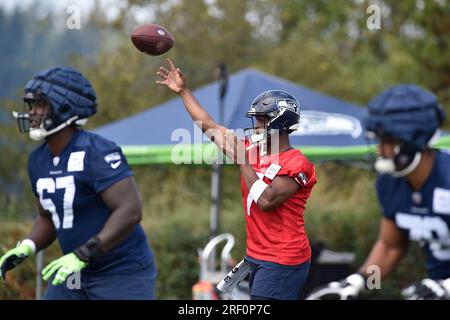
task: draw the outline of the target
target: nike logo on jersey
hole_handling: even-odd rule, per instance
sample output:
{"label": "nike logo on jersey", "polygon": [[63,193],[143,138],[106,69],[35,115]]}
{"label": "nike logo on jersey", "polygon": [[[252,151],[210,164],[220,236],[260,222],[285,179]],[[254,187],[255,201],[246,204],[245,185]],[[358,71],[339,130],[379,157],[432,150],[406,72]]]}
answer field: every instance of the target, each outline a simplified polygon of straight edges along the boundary
{"label": "nike logo on jersey", "polygon": [[112,152],[114,153],[107,154],[104,158],[105,161],[110,165],[112,169],[117,169],[120,165],[122,163],[121,158],[121,154],[118,152]]}
{"label": "nike logo on jersey", "polygon": [[122,161],[117,161],[119,162],[115,162],[110,164],[112,169],[116,169],[120,166],[121,162]]}

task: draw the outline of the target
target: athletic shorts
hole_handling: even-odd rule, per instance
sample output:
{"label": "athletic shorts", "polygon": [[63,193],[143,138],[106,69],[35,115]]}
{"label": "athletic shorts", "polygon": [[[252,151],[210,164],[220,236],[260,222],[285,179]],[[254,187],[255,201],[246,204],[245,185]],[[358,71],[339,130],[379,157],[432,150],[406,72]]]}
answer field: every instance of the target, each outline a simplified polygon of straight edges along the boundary
{"label": "athletic shorts", "polygon": [[287,300],[298,300],[302,291],[308,275],[310,263],[309,261],[296,266],[288,266],[247,258],[251,264],[249,283],[251,298],[255,300],[264,299]]}
{"label": "athletic shorts", "polygon": [[89,274],[81,272],[77,278],[76,274],[71,275],[65,283],[55,286],[51,284],[54,276],[50,280],[46,291],[44,295],[44,300],[152,300],[156,298],[154,293],[156,274],[156,266],[152,263],[151,265],[140,270],[134,271],[128,274],[110,274],[106,275],[98,274]]}

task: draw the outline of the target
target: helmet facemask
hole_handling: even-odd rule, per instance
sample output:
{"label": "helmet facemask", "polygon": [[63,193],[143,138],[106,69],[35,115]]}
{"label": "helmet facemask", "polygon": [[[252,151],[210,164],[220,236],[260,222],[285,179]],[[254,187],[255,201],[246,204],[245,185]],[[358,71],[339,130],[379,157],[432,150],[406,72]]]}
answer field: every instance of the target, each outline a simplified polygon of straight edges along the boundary
{"label": "helmet facemask", "polygon": [[[243,130],[250,144],[249,148],[259,146],[260,157],[267,154],[268,147],[270,147],[272,153],[279,153],[279,134],[284,133],[289,134],[298,129],[300,117],[300,106],[295,97],[288,93],[280,90],[270,90],[259,94],[252,103],[250,109],[246,114],[247,117],[252,119],[252,128],[247,128]],[[259,117],[263,117],[264,121],[257,121],[256,127],[254,118],[258,119]]]}
{"label": "helmet facemask", "polygon": [[[58,118],[52,111],[52,107],[50,102],[44,95],[27,92],[23,99],[24,104],[23,112],[13,112],[14,117],[17,119],[19,129],[21,133],[29,133],[30,138],[36,141],[38,141],[59,131],[71,124],[79,117],[75,116],[60,124]],[[37,110],[43,110],[43,112],[37,112]]]}
{"label": "helmet facemask", "polygon": [[[278,137],[278,130],[269,127],[269,123],[270,121],[269,117],[264,114],[256,114],[258,115],[247,116],[251,118],[252,123],[252,127],[246,128],[244,129],[244,133],[246,141],[248,141],[249,145],[247,149],[248,151],[254,147],[258,147],[260,157],[267,155],[268,147],[269,144],[276,139],[272,139],[275,137]],[[257,118],[260,117],[264,119],[263,121],[259,121],[254,118]],[[262,122],[263,125],[261,125],[257,122]],[[257,123],[255,125],[255,119]]]}
{"label": "helmet facemask", "polygon": [[18,120],[18,126],[21,133],[30,133],[30,137],[37,136],[33,133],[39,130],[49,128],[53,122],[51,111],[51,107],[48,100],[42,95],[29,92],[24,95],[23,101],[23,112],[13,112],[14,117]]}
{"label": "helmet facemask", "polygon": [[[387,141],[393,145],[393,151],[392,156],[388,157],[382,155],[378,155],[375,161],[374,166],[375,170],[380,174],[388,174],[394,177],[403,177],[414,171],[419,164],[422,158],[422,154],[424,150],[419,149],[417,146],[405,142],[388,136],[378,136],[379,144],[384,143],[381,141]],[[376,135],[372,132],[368,132],[368,137],[373,137]]]}

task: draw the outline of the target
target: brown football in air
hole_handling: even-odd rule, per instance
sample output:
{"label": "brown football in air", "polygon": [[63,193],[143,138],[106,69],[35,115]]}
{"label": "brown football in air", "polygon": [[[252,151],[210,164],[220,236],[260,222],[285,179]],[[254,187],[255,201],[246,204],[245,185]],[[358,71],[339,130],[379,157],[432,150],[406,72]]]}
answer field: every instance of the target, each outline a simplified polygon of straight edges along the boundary
{"label": "brown football in air", "polygon": [[151,55],[155,56],[163,54],[169,51],[172,47],[174,42],[174,38],[172,36],[164,27],[154,24],[149,24],[145,25],[139,26],[131,33],[131,39],[135,47],[142,52]]}

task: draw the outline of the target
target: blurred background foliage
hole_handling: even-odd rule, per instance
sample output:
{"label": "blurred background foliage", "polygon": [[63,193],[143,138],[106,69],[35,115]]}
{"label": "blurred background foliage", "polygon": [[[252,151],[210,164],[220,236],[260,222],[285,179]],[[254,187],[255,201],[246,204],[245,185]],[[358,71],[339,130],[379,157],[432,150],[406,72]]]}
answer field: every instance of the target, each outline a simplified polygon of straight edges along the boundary
{"label": "blurred background foliage", "polygon": [[[28,153],[36,145],[20,134],[10,116],[11,109],[22,109],[21,95],[24,84],[38,70],[57,64],[70,65],[80,69],[91,81],[98,95],[99,113],[88,122],[89,129],[135,113],[174,97],[168,91],[154,85],[156,68],[164,62],[164,57],[149,57],[136,50],[128,38],[135,26],[144,23],[157,23],[166,27],[175,37],[175,46],[168,54],[187,75],[191,87],[195,88],[215,80],[215,70],[219,62],[225,62],[231,73],[246,67],[252,67],[364,106],[374,94],[393,83],[410,82],[424,86],[438,95],[448,113],[450,106],[450,3],[446,0],[327,1],[323,0],[141,0],[97,1],[83,18],[81,30],[69,30],[65,28],[66,11],[48,11],[48,2],[34,1],[20,9],[6,11],[0,6],[0,172],[0,253],[15,245],[30,229],[34,212],[34,203],[27,178],[26,165]],[[198,166],[141,166],[133,168],[144,200],[145,216],[142,222],[154,250],[159,270],[157,297],[161,299],[190,299],[191,287],[198,279],[197,249],[205,245],[209,236],[210,168]],[[317,163],[318,182],[306,209],[306,227],[311,239],[323,241],[330,249],[356,252],[355,269],[363,262],[377,236],[380,216],[373,185],[375,173],[349,165],[331,163]],[[224,175],[221,214],[221,231],[232,233],[238,239],[232,255],[239,260],[245,252],[245,232],[238,168],[226,167]],[[390,279],[383,282],[383,290],[370,293],[369,298],[398,298],[401,287],[424,276],[424,265],[419,246],[412,245],[410,252]],[[32,259],[24,265],[9,274],[8,281],[0,286],[0,299],[33,299],[35,270]],[[369,30],[366,26],[367,6],[378,3],[381,9],[381,30]],[[61,254],[55,243],[46,253],[46,263]],[[107,14],[114,8],[115,15]]]}

